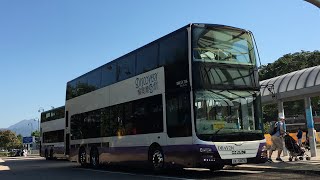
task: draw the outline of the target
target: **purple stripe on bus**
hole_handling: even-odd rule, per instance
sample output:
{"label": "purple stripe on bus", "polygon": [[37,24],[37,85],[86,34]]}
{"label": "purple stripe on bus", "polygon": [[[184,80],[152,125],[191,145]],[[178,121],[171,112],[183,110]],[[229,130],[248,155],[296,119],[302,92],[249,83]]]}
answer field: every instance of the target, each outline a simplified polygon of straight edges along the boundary
{"label": "purple stripe on bus", "polygon": [[[165,163],[179,165],[186,167],[196,167],[203,166],[203,159],[208,158],[213,159],[215,162],[210,163],[226,163],[228,161],[232,162],[229,160],[222,160],[219,154],[215,145],[210,145],[194,144],[192,145],[179,145],[161,146],[162,150],[165,156]],[[148,156],[149,146],[139,146],[137,147],[98,147],[99,152],[100,156],[100,161],[105,162],[115,162],[115,163],[132,161],[133,162],[144,162],[148,161]],[[257,155],[255,158],[248,159],[248,163],[260,163],[265,162],[261,158],[261,151],[265,143],[260,143]],[[72,161],[77,161],[79,149],[77,148],[70,148],[70,157]],[[200,148],[208,148],[212,149],[212,153],[200,153]],[[90,153],[90,148],[86,148],[88,156]]]}

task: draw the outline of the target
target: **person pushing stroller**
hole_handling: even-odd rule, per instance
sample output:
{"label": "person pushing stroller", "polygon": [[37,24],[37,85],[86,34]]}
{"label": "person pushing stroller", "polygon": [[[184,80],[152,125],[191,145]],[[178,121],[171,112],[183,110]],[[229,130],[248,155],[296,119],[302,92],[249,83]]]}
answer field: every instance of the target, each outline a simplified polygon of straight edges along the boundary
{"label": "person pushing stroller", "polygon": [[283,161],[280,157],[281,154],[283,150],[284,145],[283,142],[283,138],[286,133],[285,126],[285,120],[284,118],[280,118],[280,120],[276,122],[275,123],[273,129],[274,127],[274,133],[271,134],[271,140],[272,144],[271,148],[269,152],[268,162],[273,162],[273,160],[271,159],[273,152],[273,151],[277,150],[278,152],[276,160],[277,161],[283,162]]}

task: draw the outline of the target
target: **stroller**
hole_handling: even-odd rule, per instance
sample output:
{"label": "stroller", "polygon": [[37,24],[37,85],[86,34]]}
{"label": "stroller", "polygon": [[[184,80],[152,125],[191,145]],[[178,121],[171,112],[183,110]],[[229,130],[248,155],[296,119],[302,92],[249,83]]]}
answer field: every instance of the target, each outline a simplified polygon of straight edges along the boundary
{"label": "stroller", "polygon": [[299,158],[299,160],[303,160],[305,156],[306,158],[306,160],[310,160],[310,157],[305,153],[305,149],[299,146],[295,140],[288,134],[285,134],[284,138],[285,146],[289,152],[289,161],[292,161],[294,157],[295,162],[296,161],[298,161],[298,156]]}

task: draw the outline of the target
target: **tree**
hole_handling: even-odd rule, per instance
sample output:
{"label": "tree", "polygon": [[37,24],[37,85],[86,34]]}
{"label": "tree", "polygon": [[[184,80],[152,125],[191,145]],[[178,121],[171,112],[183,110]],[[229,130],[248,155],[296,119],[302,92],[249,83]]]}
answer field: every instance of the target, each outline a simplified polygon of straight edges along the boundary
{"label": "tree", "polygon": [[3,130],[5,131],[0,131],[0,147],[5,149],[9,149],[20,148],[22,147],[22,142],[20,141],[19,140],[15,133],[9,130]]}
{"label": "tree", "polygon": [[35,132],[34,130],[31,134],[31,136],[35,136],[35,140],[38,144],[39,142],[40,137],[39,139],[40,136],[40,133],[37,129]]}
{"label": "tree", "polygon": [[264,122],[269,122],[278,120],[277,119],[278,112],[277,111],[277,104],[267,104],[269,105],[265,105],[262,107],[263,113],[263,118]]}
{"label": "tree", "polygon": [[31,134],[31,136],[40,137],[40,133],[37,129],[35,132],[34,130]]}
{"label": "tree", "polygon": [[17,134],[17,138],[19,142],[21,145],[22,147],[23,141],[23,137],[20,133],[18,136]]}
{"label": "tree", "polygon": [[306,51],[297,52],[292,54],[287,54],[279,58],[279,59],[272,63],[270,63],[266,65],[262,65],[259,69],[259,76],[260,80],[264,80],[279,76],[285,74],[306,68],[315,66],[320,65],[320,51],[317,51],[317,50],[312,52]]}

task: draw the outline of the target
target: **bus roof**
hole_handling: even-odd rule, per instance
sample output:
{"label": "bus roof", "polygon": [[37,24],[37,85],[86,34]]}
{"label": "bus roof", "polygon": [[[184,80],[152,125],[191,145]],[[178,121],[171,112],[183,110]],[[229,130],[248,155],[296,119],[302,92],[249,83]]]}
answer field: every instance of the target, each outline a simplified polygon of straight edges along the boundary
{"label": "bus roof", "polygon": [[78,79],[93,71],[94,71],[110,63],[110,64],[116,62],[117,60],[136,52],[142,49],[167,37],[175,33],[185,29],[185,28],[193,26],[206,27],[220,27],[237,30],[243,31],[247,31],[247,30],[231,26],[224,25],[218,24],[199,23],[191,23],[189,24],[184,26],[170,33],[155,40],[151,42],[125,54],[98,67],[90,71],[75,78],[67,82],[68,83]]}

